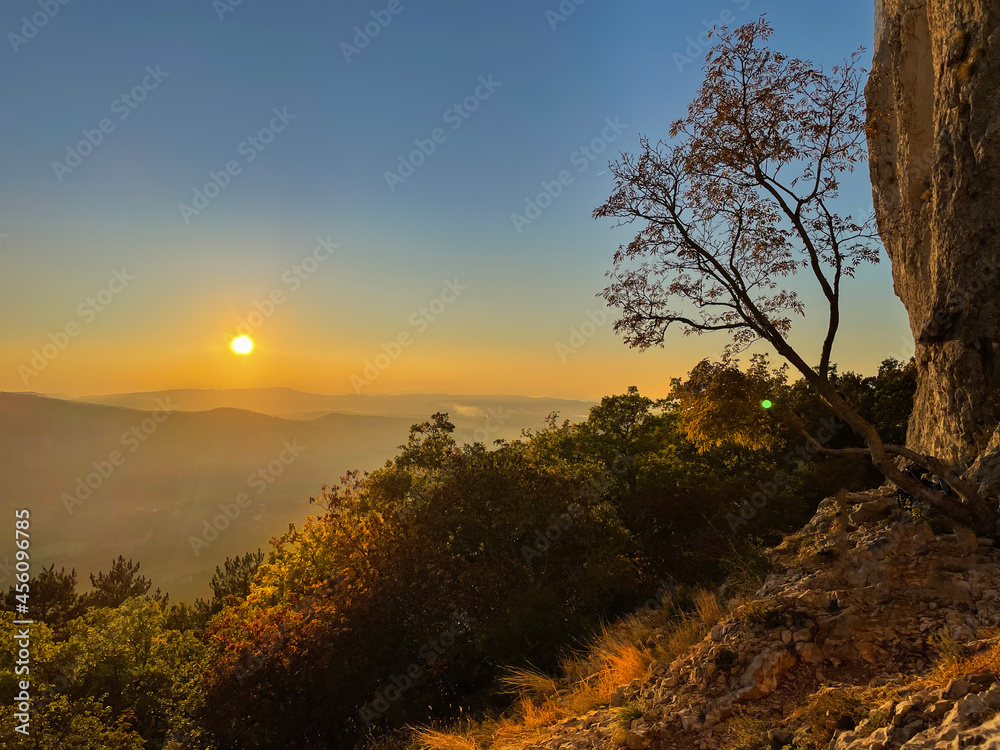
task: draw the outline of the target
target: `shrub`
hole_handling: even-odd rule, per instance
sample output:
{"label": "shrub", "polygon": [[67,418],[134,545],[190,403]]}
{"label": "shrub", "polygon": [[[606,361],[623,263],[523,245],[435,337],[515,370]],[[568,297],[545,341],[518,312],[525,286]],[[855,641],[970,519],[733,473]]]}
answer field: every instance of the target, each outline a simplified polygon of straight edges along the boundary
{"label": "shrub", "polygon": [[[220,654],[209,679],[211,725],[225,745],[309,747],[314,740],[332,743],[359,738],[371,730],[442,715],[492,684],[497,664],[553,666],[560,647],[609,611],[637,577],[628,553],[635,548],[612,506],[602,496],[602,483],[582,466],[539,460],[524,443],[506,444],[491,452],[480,445],[458,447],[451,439],[452,426],[442,414],[431,423],[416,426],[398,458],[370,476],[351,476],[319,499],[329,512],[276,539],[269,561],[260,567],[245,601],[222,611],[207,633]],[[530,673],[521,671],[512,678],[531,682]],[[317,701],[328,708],[315,712]],[[245,707],[235,715],[231,705]]]}

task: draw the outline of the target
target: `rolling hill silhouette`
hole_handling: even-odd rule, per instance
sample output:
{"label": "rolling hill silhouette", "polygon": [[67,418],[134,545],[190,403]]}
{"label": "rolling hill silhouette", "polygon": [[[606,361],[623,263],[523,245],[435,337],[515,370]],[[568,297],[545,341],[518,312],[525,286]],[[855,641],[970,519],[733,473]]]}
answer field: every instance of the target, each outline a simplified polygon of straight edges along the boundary
{"label": "rolling hill silhouette", "polygon": [[306,393],[286,388],[259,388],[251,389],[207,390],[181,389],[152,392],[80,397],[76,402],[142,409],[155,409],[158,401],[169,398],[183,411],[205,411],[222,407],[236,408],[284,418],[312,418],[332,412],[405,417],[421,422],[436,412],[448,412],[454,420],[487,418],[491,410],[502,410],[527,426],[535,426],[545,415],[555,411],[572,420],[585,419],[592,404],[588,402],[549,398],[532,398],[520,396],[461,396],[441,394],[381,395],[326,395]]}
{"label": "rolling hill silhouette", "polygon": [[[283,389],[249,391],[173,391],[105,397],[71,401],[30,394],[0,393],[0,495],[32,511],[32,558],[35,569],[50,563],[77,569],[84,584],[88,573],[104,570],[119,553],[141,562],[144,574],[177,599],[206,595],[212,572],[225,558],[267,546],[267,540],[316,510],[307,501],[350,469],[373,469],[385,463],[407,439],[409,427],[436,411],[452,412],[458,440],[515,438],[524,427],[540,427],[545,414],[564,405],[573,409],[564,416],[576,419],[588,404],[547,399],[429,396],[320,396]],[[286,417],[234,407],[235,403],[280,413]],[[0,580],[10,577],[10,568],[0,559]],[[330,412],[331,404],[356,413]],[[212,525],[228,508],[231,518],[223,519]],[[157,412],[157,403],[174,410]]]}

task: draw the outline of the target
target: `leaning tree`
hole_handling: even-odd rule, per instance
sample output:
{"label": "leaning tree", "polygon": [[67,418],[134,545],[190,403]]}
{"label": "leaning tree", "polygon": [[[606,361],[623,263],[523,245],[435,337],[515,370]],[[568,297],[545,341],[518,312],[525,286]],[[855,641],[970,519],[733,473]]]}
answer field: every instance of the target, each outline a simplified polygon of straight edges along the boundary
{"label": "leaning tree", "polygon": [[[981,534],[995,535],[997,515],[993,501],[939,457],[902,446],[885,444],[875,427],[861,416],[832,383],[832,354],[840,323],[843,284],[863,265],[878,262],[880,250],[872,217],[858,218],[837,211],[841,177],[865,160],[867,126],[860,52],[829,72],[768,48],[772,27],[763,19],[733,31],[721,30],[706,62],[706,78],[685,117],[672,124],[669,142],[642,139],[639,155],[624,155],[611,166],[616,186],[608,201],[594,212],[596,218],[612,217],[640,227],[632,242],[617,251],[604,299],[622,311],[615,327],[634,348],[662,347],[668,330],[676,325],[686,334],[725,331],[732,336],[725,355],[728,359],[757,341],[767,342],[811,384],[828,409],[862,437],[867,447],[847,451],[866,453],[879,471],[902,490]],[[793,316],[805,314],[805,305],[791,283],[804,276],[818,287],[827,319],[817,366],[812,366],[789,339]],[[952,491],[938,491],[899,467],[899,456],[943,478]]]}

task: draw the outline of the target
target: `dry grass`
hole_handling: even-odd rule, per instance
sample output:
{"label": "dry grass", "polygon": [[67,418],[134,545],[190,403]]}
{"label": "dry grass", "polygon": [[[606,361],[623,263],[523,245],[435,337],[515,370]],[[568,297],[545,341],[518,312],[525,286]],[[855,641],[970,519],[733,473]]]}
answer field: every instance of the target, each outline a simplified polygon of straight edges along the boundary
{"label": "dry grass", "polygon": [[701,591],[696,594],[694,601],[699,623],[709,630],[717,624],[723,619],[725,613],[722,605],[714,593],[706,591]]}
{"label": "dry grass", "polygon": [[460,735],[456,733],[444,732],[427,728],[418,730],[417,737],[424,747],[433,748],[437,750],[479,750],[479,746],[474,739]]}
{"label": "dry grass", "polygon": [[[669,663],[702,640],[725,615],[723,607],[712,592],[700,591],[693,596],[693,612],[683,613],[673,601],[664,602],[661,609],[639,613],[614,624],[605,624],[594,636],[586,649],[565,655],[560,661],[559,678],[529,669],[511,669],[501,681],[503,686],[520,697],[506,716],[477,722],[468,721],[445,730],[434,728],[416,729],[414,736],[418,745],[427,750],[518,750],[544,741],[550,727],[562,719],[581,715],[600,706],[606,706],[620,687],[648,677],[651,662]],[[622,707],[622,713],[636,711],[636,705]]]}
{"label": "dry grass", "polygon": [[866,690],[825,688],[812,695],[802,715],[810,728],[811,741],[816,748],[827,747],[837,731],[853,729],[869,714],[869,708],[873,703],[873,696],[877,692]]}
{"label": "dry grass", "polygon": [[[666,602],[660,610],[642,613],[598,630],[587,649],[566,655],[560,662],[559,677],[527,669],[511,670],[501,682],[520,698],[506,716],[478,721],[468,720],[445,729],[425,728],[414,731],[414,746],[430,750],[520,750],[547,741],[550,727],[564,718],[579,716],[599,706],[606,706],[619,687],[647,677],[651,662],[669,663],[699,642],[727,614],[712,592],[696,592],[687,613],[680,612],[674,602]],[[970,649],[954,641],[945,633],[931,637],[931,644],[939,655],[935,670],[924,678],[904,685],[905,679],[888,686],[819,690],[791,715],[811,728],[804,742],[810,750],[825,746],[837,730],[860,720],[862,730],[873,731],[891,718],[868,710],[895,698],[903,688],[946,686],[948,680],[983,673],[1000,674],[1000,630],[994,630]],[[730,723],[725,750],[762,750],[770,721],[749,712],[734,718]],[[731,603],[731,608],[744,621],[766,623],[772,614],[766,603],[745,600]],[[631,720],[641,715],[642,707],[630,702],[618,710],[615,729],[619,741]]]}
{"label": "dry grass", "polygon": [[797,740],[795,750],[825,750],[837,732],[857,727],[861,736],[866,736],[877,729],[888,724],[892,717],[871,709],[897,698],[904,684],[900,682],[876,687],[864,686],[853,686],[834,688],[821,688],[806,699],[805,703],[791,713],[788,718],[803,723],[809,730]]}
{"label": "dry grass", "polygon": [[521,668],[512,668],[502,677],[500,681],[507,691],[518,695],[531,697],[537,699],[546,699],[556,696],[560,690],[559,682],[554,678],[536,670]]}
{"label": "dry grass", "polygon": [[939,633],[931,638],[931,645],[938,651],[939,657],[934,671],[923,682],[928,686],[944,686],[952,679],[985,673],[1000,674],[1000,630],[994,629],[987,632],[986,637],[974,644],[974,651],[970,654],[968,648],[955,641],[947,633]]}
{"label": "dry grass", "polygon": [[770,726],[769,722],[759,716],[746,712],[734,716],[728,723],[724,750],[765,750],[767,732]]}
{"label": "dry grass", "polygon": [[[819,690],[809,698],[806,704],[793,712],[792,718],[803,720],[810,730],[803,750],[816,750],[827,747],[837,731],[857,725],[859,734],[863,737],[891,722],[892,713],[874,709],[898,699],[901,693],[926,688],[942,688],[952,679],[985,673],[1000,674],[1000,631],[992,631],[982,640],[970,646],[957,643],[945,630],[928,639],[938,655],[935,669],[925,677],[913,680],[900,675],[898,681],[879,687],[859,686],[835,689],[829,688]],[[725,746],[726,750],[753,750],[752,737],[761,729],[756,723],[748,720],[742,725],[736,725],[737,733],[730,738],[731,744]]]}
{"label": "dry grass", "polygon": [[735,610],[738,618],[751,627],[763,627],[770,630],[780,624],[779,611],[772,601],[760,600],[749,600],[740,604]]}
{"label": "dry grass", "polygon": [[959,642],[955,640],[947,630],[942,630],[935,633],[928,639],[928,644],[939,654],[935,670],[939,679],[949,679],[948,675],[959,672],[965,659],[964,647]]}
{"label": "dry grass", "polygon": [[419,728],[414,731],[414,737],[419,747],[434,750],[484,750],[488,748],[521,748],[535,743],[544,737],[545,731],[548,727],[569,715],[565,708],[552,702],[537,703],[529,698],[521,698],[509,716],[476,722],[471,721],[442,730],[431,728]]}
{"label": "dry grass", "polygon": [[646,675],[652,656],[650,649],[642,643],[643,637],[633,629],[604,625],[587,651],[567,656],[561,660],[560,669],[571,690],[582,691],[596,699],[598,703],[607,701],[618,687]]}

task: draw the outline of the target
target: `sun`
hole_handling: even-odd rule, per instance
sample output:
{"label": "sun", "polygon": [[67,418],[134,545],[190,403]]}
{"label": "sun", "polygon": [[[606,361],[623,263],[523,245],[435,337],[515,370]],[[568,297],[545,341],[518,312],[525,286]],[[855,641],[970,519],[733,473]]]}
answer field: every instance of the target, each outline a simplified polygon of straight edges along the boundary
{"label": "sun", "polygon": [[231,342],[230,346],[235,353],[242,355],[250,354],[254,348],[254,341],[248,336],[244,335],[236,338]]}

